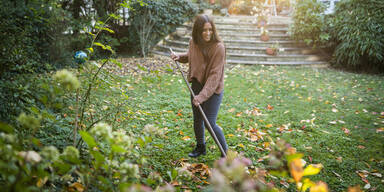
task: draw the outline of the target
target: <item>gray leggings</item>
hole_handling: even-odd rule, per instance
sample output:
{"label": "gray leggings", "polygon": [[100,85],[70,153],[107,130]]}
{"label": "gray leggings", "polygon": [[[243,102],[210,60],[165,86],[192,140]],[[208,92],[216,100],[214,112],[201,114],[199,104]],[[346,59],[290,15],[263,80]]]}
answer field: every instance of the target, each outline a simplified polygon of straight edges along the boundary
{"label": "gray leggings", "polygon": [[[216,121],[223,95],[223,91],[219,94],[215,94],[215,92],[208,100],[201,104],[203,110],[212,128],[224,151],[227,151],[227,146],[225,138],[222,129],[216,123]],[[194,130],[197,144],[205,144],[204,129],[204,119],[200,112],[198,108],[192,104],[193,115],[194,125]],[[195,95],[198,95],[201,90],[202,90],[203,86],[195,80],[193,80],[192,83],[192,90],[194,91]],[[191,97],[191,102],[192,100],[192,95]]]}

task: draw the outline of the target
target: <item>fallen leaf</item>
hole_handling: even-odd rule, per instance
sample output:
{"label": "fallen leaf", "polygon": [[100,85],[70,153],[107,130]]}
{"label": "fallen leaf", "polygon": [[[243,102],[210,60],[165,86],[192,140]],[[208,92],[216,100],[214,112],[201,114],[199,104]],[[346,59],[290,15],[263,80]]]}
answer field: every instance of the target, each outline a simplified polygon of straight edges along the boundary
{"label": "fallen leaf", "polygon": [[242,147],[244,150],[245,146],[242,144],[238,144],[237,146]]}
{"label": "fallen leaf", "polygon": [[273,110],[274,107],[268,104],[267,109],[269,110]]}
{"label": "fallen leaf", "polygon": [[297,158],[298,159],[293,159],[291,163],[289,165],[289,169],[290,173],[295,181],[295,182],[299,182],[301,179],[303,175],[303,165],[301,159]]}
{"label": "fallen leaf", "polygon": [[179,182],[175,180],[170,183],[170,184],[174,186],[178,186],[179,184]]}
{"label": "fallen leaf", "polygon": [[180,135],[184,135],[183,131],[180,130],[179,133]]}
{"label": "fallen leaf", "polygon": [[188,136],[184,136],[182,139],[186,141],[192,139]]}
{"label": "fallen leaf", "polygon": [[348,128],[343,127],[341,128],[344,132],[344,133],[348,135],[349,133],[350,135],[350,130],[346,129]]}
{"label": "fallen leaf", "polygon": [[333,171],[332,171],[337,177],[341,177],[339,174]]}
{"label": "fallen leaf", "polygon": [[335,113],[339,111],[335,108],[333,108],[332,111],[333,112]]}
{"label": "fallen leaf", "polygon": [[370,173],[373,175],[380,178],[382,177],[382,174],[378,173]]}
{"label": "fallen leaf", "polygon": [[353,186],[355,187],[350,187],[348,188],[348,192],[363,192],[360,188],[360,186]]}
{"label": "fallen leaf", "polygon": [[68,190],[71,191],[76,191],[83,192],[84,190],[84,186],[81,184],[77,182],[74,183],[70,185]]}
{"label": "fallen leaf", "polygon": [[384,132],[384,127],[376,129],[376,133],[383,132]]}
{"label": "fallen leaf", "polygon": [[311,164],[309,165],[305,168],[303,172],[303,176],[311,175],[315,175],[319,173],[323,167],[323,165],[321,164]]}
{"label": "fallen leaf", "polygon": [[360,145],[356,146],[361,149],[365,149],[365,146]]}
{"label": "fallen leaf", "polygon": [[268,124],[267,123],[266,128],[270,128],[274,125],[271,124]]}
{"label": "fallen leaf", "polygon": [[232,134],[227,134],[228,137],[234,137],[234,135]]}
{"label": "fallen leaf", "polygon": [[235,108],[232,108],[227,111],[229,112],[234,112],[235,110]]}
{"label": "fallen leaf", "polygon": [[312,186],[310,189],[310,192],[328,192],[328,189],[327,184],[321,181],[318,182],[314,185],[316,186]]}
{"label": "fallen leaf", "polygon": [[48,178],[46,175],[44,178],[39,178],[37,184],[36,182],[36,186],[40,188],[47,182]]}
{"label": "fallen leaf", "polygon": [[364,188],[365,189],[370,189],[371,187],[371,185],[369,183],[365,185]]}

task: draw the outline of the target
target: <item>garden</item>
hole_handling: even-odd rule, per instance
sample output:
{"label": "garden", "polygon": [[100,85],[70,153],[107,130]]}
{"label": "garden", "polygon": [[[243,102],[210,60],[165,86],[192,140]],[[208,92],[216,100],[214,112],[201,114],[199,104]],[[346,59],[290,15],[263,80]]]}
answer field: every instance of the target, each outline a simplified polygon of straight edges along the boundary
{"label": "garden", "polygon": [[[31,1],[18,0],[14,1],[2,1],[0,8],[2,20],[0,30],[1,39],[0,102],[0,183],[4,191],[309,191],[382,191],[384,187],[384,95],[384,32],[384,1],[345,0],[337,4],[335,13],[328,15],[321,14],[324,7],[315,0],[297,0],[291,31],[292,38],[304,41],[310,46],[321,49],[329,55],[331,67],[323,68],[252,65],[225,65],[224,95],[217,122],[223,129],[229,148],[226,158],[220,158],[220,151],[210,135],[206,134],[207,154],[196,158],[187,157],[195,145],[189,92],[172,60],[165,56],[151,55],[150,50],[160,40],[207,7],[222,6],[206,2],[182,0],[178,1],[163,0],[157,1],[136,0],[90,1],[35,0]],[[117,13],[129,11],[130,16],[126,18]],[[183,72],[188,69],[188,65],[182,65]]]}

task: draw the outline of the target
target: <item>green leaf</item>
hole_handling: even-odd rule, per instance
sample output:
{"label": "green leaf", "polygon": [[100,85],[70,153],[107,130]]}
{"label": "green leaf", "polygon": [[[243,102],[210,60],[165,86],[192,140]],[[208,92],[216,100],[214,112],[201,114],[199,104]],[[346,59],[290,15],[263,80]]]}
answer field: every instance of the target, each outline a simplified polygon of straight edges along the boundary
{"label": "green leaf", "polygon": [[100,29],[103,30],[107,31],[111,33],[115,33],[113,30],[106,27],[104,27]]}
{"label": "green leaf", "polygon": [[297,159],[299,159],[303,157],[304,155],[301,153],[294,153],[296,154],[288,155],[286,157],[288,164],[290,164],[292,160]]}
{"label": "green leaf", "polygon": [[93,44],[102,48],[102,49],[106,49],[105,45],[102,44],[98,42],[96,42]]}
{"label": "green leaf", "polygon": [[88,132],[84,131],[79,131],[80,134],[83,140],[86,142],[90,149],[91,149],[97,145],[94,139]]}
{"label": "green leaf", "polygon": [[137,139],[137,143],[142,147],[146,146],[145,145],[145,143],[144,140],[142,138],[138,138],[140,139]]}
{"label": "green leaf", "polygon": [[280,171],[272,170],[268,172],[270,173],[270,174],[274,176],[285,178],[289,178],[288,173],[287,171]]}
{"label": "green leaf", "polygon": [[102,165],[105,160],[105,157],[98,151],[92,151],[90,152],[91,154],[95,159],[95,166],[97,169]]}
{"label": "green leaf", "polygon": [[122,147],[117,145],[112,145],[111,148],[112,148],[112,152],[119,153],[123,153],[127,151]]}
{"label": "green leaf", "polygon": [[13,133],[14,132],[14,128],[11,126],[7,124],[0,122],[0,131],[2,132],[9,133]]}

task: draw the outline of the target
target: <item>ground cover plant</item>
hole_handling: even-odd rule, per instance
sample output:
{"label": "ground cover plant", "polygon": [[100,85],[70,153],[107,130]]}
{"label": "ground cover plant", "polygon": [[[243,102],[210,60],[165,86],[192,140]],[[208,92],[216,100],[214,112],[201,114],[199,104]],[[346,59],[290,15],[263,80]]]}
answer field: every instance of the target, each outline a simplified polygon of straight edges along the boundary
{"label": "ground cover plant", "polygon": [[[225,94],[218,120],[219,125],[223,127],[230,149],[244,153],[246,157],[251,159],[254,167],[266,167],[264,157],[269,154],[271,141],[280,137],[305,154],[305,161],[312,163],[320,163],[324,164],[324,170],[314,178],[328,183],[331,190],[336,191],[346,190],[348,186],[359,185],[368,189],[379,189],[383,187],[382,171],[384,167],[383,151],[383,131],[384,99],[382,94],[384,90],[384,80],[382,76],[375,76],[349,73],[327,69],[256,66],[232,66],[227,69],[225,85]],[[193,149],[192,117],[187,89],[178,74],[165,74],[160,77],[152,76],[133,76],[127,80],[134,90],[130,98],[136,101],[129,103],[139,109],[129,118],[129,125],[132,129],[149,124],[165,131],[167,138],[155,142],[163,148],[145,152],[150,158],[150,162],[162,172],[174,166],[170,163],[185,158],[187,153]],[[208,155],[197,159],[189,159],[190,162],[203,162],[212,167],[214,161],[219,157],[219,152],[212,139],[208,139],[209,149]]]}
{"label": "ground cover plant", "polygon": [[[257,181],[273,184],[278,188],[293,191],[297,190],[295,183],[302,178],[290,169],[289,174],[281,170],[287,169],[281,158],[281,152],[277,151],[281,138],[304,155],[294,157],[301,158],[309,164],[314,164],[323,168],[321,172],[308,178],[314,181],[324,181],[331,191],[345,191],[348,187],[358,185],[365,189],[375,191],[383,187],[383,145],[381,141],[383,137],[384,104],[383,99],[384,80],[382,76],[366,75],[347,73],[330,69],[322,69],[264,66],[228,66],[226,70],[225,95],[217,123],[224,128],[230,150],[242,153],[246,159],[236,160],[233,156],[224,162],[218,161],[220,154],[212,139],[207,135],[208,155],[194,159],[188,158],[187,154],[194,148],[194,138],[192,126],[192,115],[188,93],[180,75],[175,71],[169,58],[156,57],[145,59],[118,59],[114,62],[122,63],[122,68],[112,65],[100,72],[100,77],[92,94],[91,104],[85,111],[87,121],[101,117],[105,117],[89,130],[80,131],[81,138],[85,141],[79,148],[80,154],[73,159],[69,158],[68,153],[77,154],[76,149],[67,146],[72,144],[71,130],[73,126],[75,114],[74,106],[76,102],[68,95],[61,110],[55,115],[55,123],[45,120],[44,116],[29,119],[24,115],[18,116],[21,126],[45,124],[38,129],[34,125],[35,135],[40,141],[36,143],[33,137],[25,137],[33,141],[30,149],[36,150],[41,146],[41,157],[46,160],[32,159],[38,155],[21,151],[18,156],[10,156],[31,163],[31,173],[38,177],[27,177],[27,184],[49,189],[90,190],[113,190],[148,187],[166,190],[158,187],[169,184],[168,188],[179,190],[201,190],[210,191],[219,186],[227,186],[241,191],[238,183],[219,178],[231,178],[231,174],[238,175],[246,166],[251,175],[262,175]],[[87,87],[88,70],[77,75],[83,86]],[[13,137],[2,134],[2,146],[9,146],[8,142],[15,141]],[[101,65],[103,61],[87,63],[91,69]],[[3,150],[3,163],[11,154]],[[59,152],[43,146],[54,145],[59,148]],[[47,167],[53,172],[50,176],[44,171]],[[3,166],[1,170],[4,176],[9,174]],[[49,165],[53,158],[60,161]],[[16,149],[22,148],[12,145]],[[124,137],[126,142],[121,143]]]}

